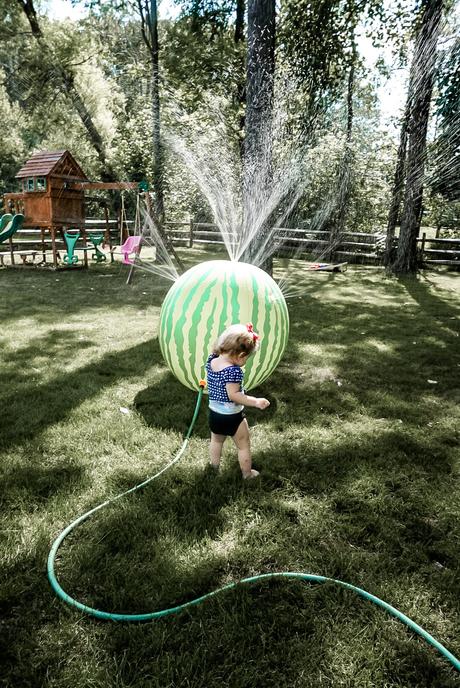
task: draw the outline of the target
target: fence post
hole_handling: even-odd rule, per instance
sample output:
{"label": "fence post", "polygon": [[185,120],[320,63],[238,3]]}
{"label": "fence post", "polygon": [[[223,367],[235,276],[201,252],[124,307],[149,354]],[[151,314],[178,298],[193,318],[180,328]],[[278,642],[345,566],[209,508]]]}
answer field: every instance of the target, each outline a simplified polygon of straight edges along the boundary
{"label": "fence post", "polygon": [[190,216],[189,225],[189,248],[191,248],[193,247],[194,227],[193,219]]}
{"label": "fence post", "polygon": [[420,257],[420,262],[423,263],[423,256],[425,248],[426,235],[425,231],[422,235],[422,239]]}
{"label": "fence post", "polygon": [[14,251],[13,245],[13,241],[11,235],[8,240],[9,241],[10,251],[11,264],[14,265],[15,265]]}

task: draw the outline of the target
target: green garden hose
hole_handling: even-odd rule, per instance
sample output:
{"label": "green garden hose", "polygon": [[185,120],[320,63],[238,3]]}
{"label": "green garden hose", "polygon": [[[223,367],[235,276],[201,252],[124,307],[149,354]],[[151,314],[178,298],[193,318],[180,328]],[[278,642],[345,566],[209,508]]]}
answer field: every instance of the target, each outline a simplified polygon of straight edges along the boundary
{"label": "green garden hose", "polygon": [[55,573],[55,559],[60,546],[69,533],[99,510],[129,494],[138,490],[154,480],[180,460],[185,450],[197,419],[202,400],[204,386],[201,386],[198,396],[193,417],[182,445],[178,452],[170,462],[157,473],[141,483],[95,507],[78,518],[65,528],[53,543],[48,557],[47,568],[48,577],[52,588],[58,597],[71,606],[76,608],[85,613],[100,619],[116,621],[135,622],[147,621],[174,614],[192,606],[197,605],[223,592],[244,584],[250,584],[260,581],[281,578],[295,579],[317,583],[332,583],[352,591],[382,608],[401,621],[435,648],[460,672],[460,661],[437,640],[415,622],[394,607],[368,592],[351,584],[338,580],[318,575],[299,572],[277,572],[252,576],[233,583],[228,584],[218,589],[185,603],[155,612],[139,614],[121,614],[103,611],[86,605],[78,601],[65,592],[57,580]]}

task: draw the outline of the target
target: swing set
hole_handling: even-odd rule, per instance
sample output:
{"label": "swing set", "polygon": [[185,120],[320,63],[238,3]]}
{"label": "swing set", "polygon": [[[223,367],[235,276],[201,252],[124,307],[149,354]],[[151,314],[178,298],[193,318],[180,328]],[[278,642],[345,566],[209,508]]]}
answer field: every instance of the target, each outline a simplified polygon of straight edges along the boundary
{"label": "swing set", "polygon": [[[98,230],[82,233],[81,229],[68,229],[63,234],[67,250],[62,261],[67,265],[77,265],[80,260],[76,250],[85,252],[85,266],[87,262],[87,253],[93,251],[91,257],[94,262],[99,263],[105,262],[109,253],[112,263],[114,255],[123,254],[123,264],[133,264],[133,259],[129,258],[131,254],[139,255],[141,243],[140,199],[142,191],[136,195],[136,209],[134,223],[134,236],[130,236],[125,204],[125,183],[121,191],[121,206],[118,221],[120,251],[114,251],[110,232],[106,199],[94,198],[86,199],[104,204],[106,231]],[[80,238],[85,241],[85,246],[76,246]],[[107,255],[104,251],[106,245],[110,248]],[[118,187],[118,183],[112,183],[110,187]],[[86,245],[87,240],[92,246]],[[97,189],[101,184],[97,183]],[[106,189],[110,185],[104,185]],[[135,188],[139,187],[136,183]]]}
{"label": "swing set", "polygon": [[135,264],[140,254],[142,246],[142,241],[140,215],[140,194],[137,195],[136,202],[136,209],[134,223],[134,231],[133,235],[129,235],[128,222],[126,216],[126,211],[124,199],[124,193],[122,190],[121,197],[120,224],[120,252],[123,256],[122,263],[130,266],[130,268],[127,280],[127,284],[131,283]]}
{"label": "swing set", "polygon": [[[146,214],[155,221],[155,230],[159,235],[164,246],[176,261],[182,272],[184,267],[162,225],[155,216],[146,182],[91,182],[71,153],[67,150],[37,152],[23,165],[16,175],[20,188],[19,192],[4,194],[5,223],[12,215],[17,216],[12,226],[15,231],[6,236],[0,227],[0,243],[8,238],[9,252],[0,252],[0,263],[4,263],[5,256],[9,256],[11,265],[15,265],[15,255],[20,255],[24,264],[34,264],[37,253],[42,255],[41,265],[46,265],[50,256],[53,269],[77,269],[88,266],[88,258],[97,263],[107,262],[108,255],[113,263],[115,254],[121,254],[123,263],[130,266],[128,284],[132,278],[134,266],[139,257],[143,242],[142,234],[140,200],[143,195],[146,206]],[[113,249],[107,199],[93,196],[85,197],[87,191],[121,191],[121,208],[119,220],[119,251]],[[124,195],[126,191],[136,191],[136,214],[133,227],[128,227]],[[105,220],[87,220],[85,207],[88,201],[99,202],[104,208]],[[21,230],[18,223],[22,219]]]}
{"label": "swing set", "polygon": [[[147,182],[134,183],[126,182],[103,183],[99,182],[81,182],[74,185],[80,189],[91,189],[120,190],[121,204],[119,215],[119,250],[113,249],[108,226],[108,214],[106,201],[104,199],[106,219],[106,232],[89,232],[81,238],[92,243],[93,248],[86,245],[77,249],[85,251],[85,266],[87,262],[87,251],[93,250],[92,259],[98,263],[106,261],[107,255],[99,247],[104,248],[108,242],[110,255],[112,263],[115,255],[122,255],[122,264],[130,266],[126,283],[130,284],[133,278],[134,268],[139,258],[142,247],[145,243],[142,232],[141,209],[141,196],[145,201],[147,215],[153,218],[154,214],[149,194]],[[67,252],[63,261],[68,265],[74,265],[79,261],[75,253],[75,246],[81,235],[79,229],[65,231],[64,237],[66,242]],[[135,214],[134,221],[128,221],[124,194],[128,190],[137,190]],[[183,271],[184,267],[171,242],[163,230],[160,223],[156,222],[156,228],[169,252],[174,256],[179,267]]]}
{"label": "swing set", "polygon": [[[109,253],[112,263],[116,254],[123,254],[123,263],[133,264],[133,260],[128,256],[135,252],[139,256],[141,243],[140,199],[142,193],[147,193],[148,188],[145,182],[138,183],[130,182],[77,182],[72,184],[73,188],[84,191],[89,190],[116,190],[121,192],[121,207],[119,217],[119,242],[121,247],[120,251],[114,251],[109,226],[107,203],[105,199],[95,197],[86,199],[104,204],[106,230],[86,231],[80,228],[64,230],[63,235],[67,250],[63,259],[65,264],[69,266],[77,265],[80,259],[76,251],[84,251],[84,257],[85,267],[87,263],[87,253],[92,251],[91,259],[97,263],[105,262]],[[124,194],[126,190],[137,190],[136,201],[136,212],[134,222],[134,237],[130,236],[126,211]],[[78,246],[77,242],[82,238],[84,242],[84,246]],[[103,251],[107,244],[109,248],[108,254]]]}
{"label": "swing set", "polygon": [[[137,195],[133,234],[129,233],[128,223],[126,217],[126,211],[124,199],[124,193],[122,190],[121,197],[120,226],[120,249],[119,254],[123,255],[122,263],[130,266],[128,277],[126,283],[130,284],[133,277],[134,268],[139,258],[142,246],[146,243],[142,232],[141,223],[140,200],[140,194]],[[162,242],[169,252],[174,258],[181,271],[184,272],[184,266],[180,258],[175,250],[171,240],[164,231],[162,224],[155,216],[148,191],[146,182],[141,182],[139,186],[144,185],[146,210],[149,217],[156,220],[155,223],[156,230],[161,238]]]}
{"label": "swing set", "polygon": [[[36,254],[42,254],[41,264],[45,265],[51,254],[52,266],[56,269],[64,267],[75,269],[88,266],[88,258],[97,263],[103,263],[109,258],[114,261],[113,238],[118,244],[118,237],[112,235],[107,199],[85,194],[94,191],[121,191],[121,211],[117,228],[120,232],[119,239],[124,263],[132,265],[139,253],[142,245],[141,235],[140,196],[144,195],[148,213],[151,213],[147,182],[91,182],[71,153],[67,150],[37,152],[23,165],[16,175],[20,188],[19,192],[4,194],[4,223],[14,215],[18,219],[13,222],[15,234],[8,237],[10,244],[8,253],[13,266],[15,254],[20,254],[24,264],[27,256],[34,262]],[[126,191],[136,191],[136,217],[130,231],[127,220],[124,195]],[[86,206],[89,201],[103,205],[105,220],[87,220]],[[1,228],[0,242],[7,238]],[[22,219],[22,228],[18,227],[19,215]],[[130,237],[134,228],[135,241]],[[1,254],[2,262],[5,254]]]}

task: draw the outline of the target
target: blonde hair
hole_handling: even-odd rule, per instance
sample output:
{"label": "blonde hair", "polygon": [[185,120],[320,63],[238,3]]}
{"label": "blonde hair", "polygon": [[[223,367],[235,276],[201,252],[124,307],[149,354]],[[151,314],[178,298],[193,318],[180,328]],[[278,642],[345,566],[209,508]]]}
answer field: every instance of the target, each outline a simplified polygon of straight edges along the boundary
{"label": "blonde hair", "polygon": [[224,353],[236,356],[243,354],[249,356],[257,350],[259,346],[259,336],[252,329],[252,325],[234,324],[227,328],[218,338],[213,347],[213,354],[220,355]]}

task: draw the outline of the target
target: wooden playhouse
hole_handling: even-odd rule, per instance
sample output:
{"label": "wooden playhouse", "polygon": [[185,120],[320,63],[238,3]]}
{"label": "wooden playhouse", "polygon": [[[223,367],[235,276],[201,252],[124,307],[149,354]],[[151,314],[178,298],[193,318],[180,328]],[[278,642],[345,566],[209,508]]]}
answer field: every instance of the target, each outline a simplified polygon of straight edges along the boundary
{"label": "wooden playhouse", "polygon": [[80,229],[84,233],[85,217],[85,197],[83,187],[77,188],[76,183],[88,182],[88,178],[74,158],[67,149],[57,151],[44,151],[36,153],[23,165],[16,175],[21,188],[19,193],[4,194],[4,203],[6,211],[21,212],[25,217],[23,228],[40,230],[42,242],[44,244],[46,231],[50,233],[54,265],[57,265],[56,234],[70,228]]}

